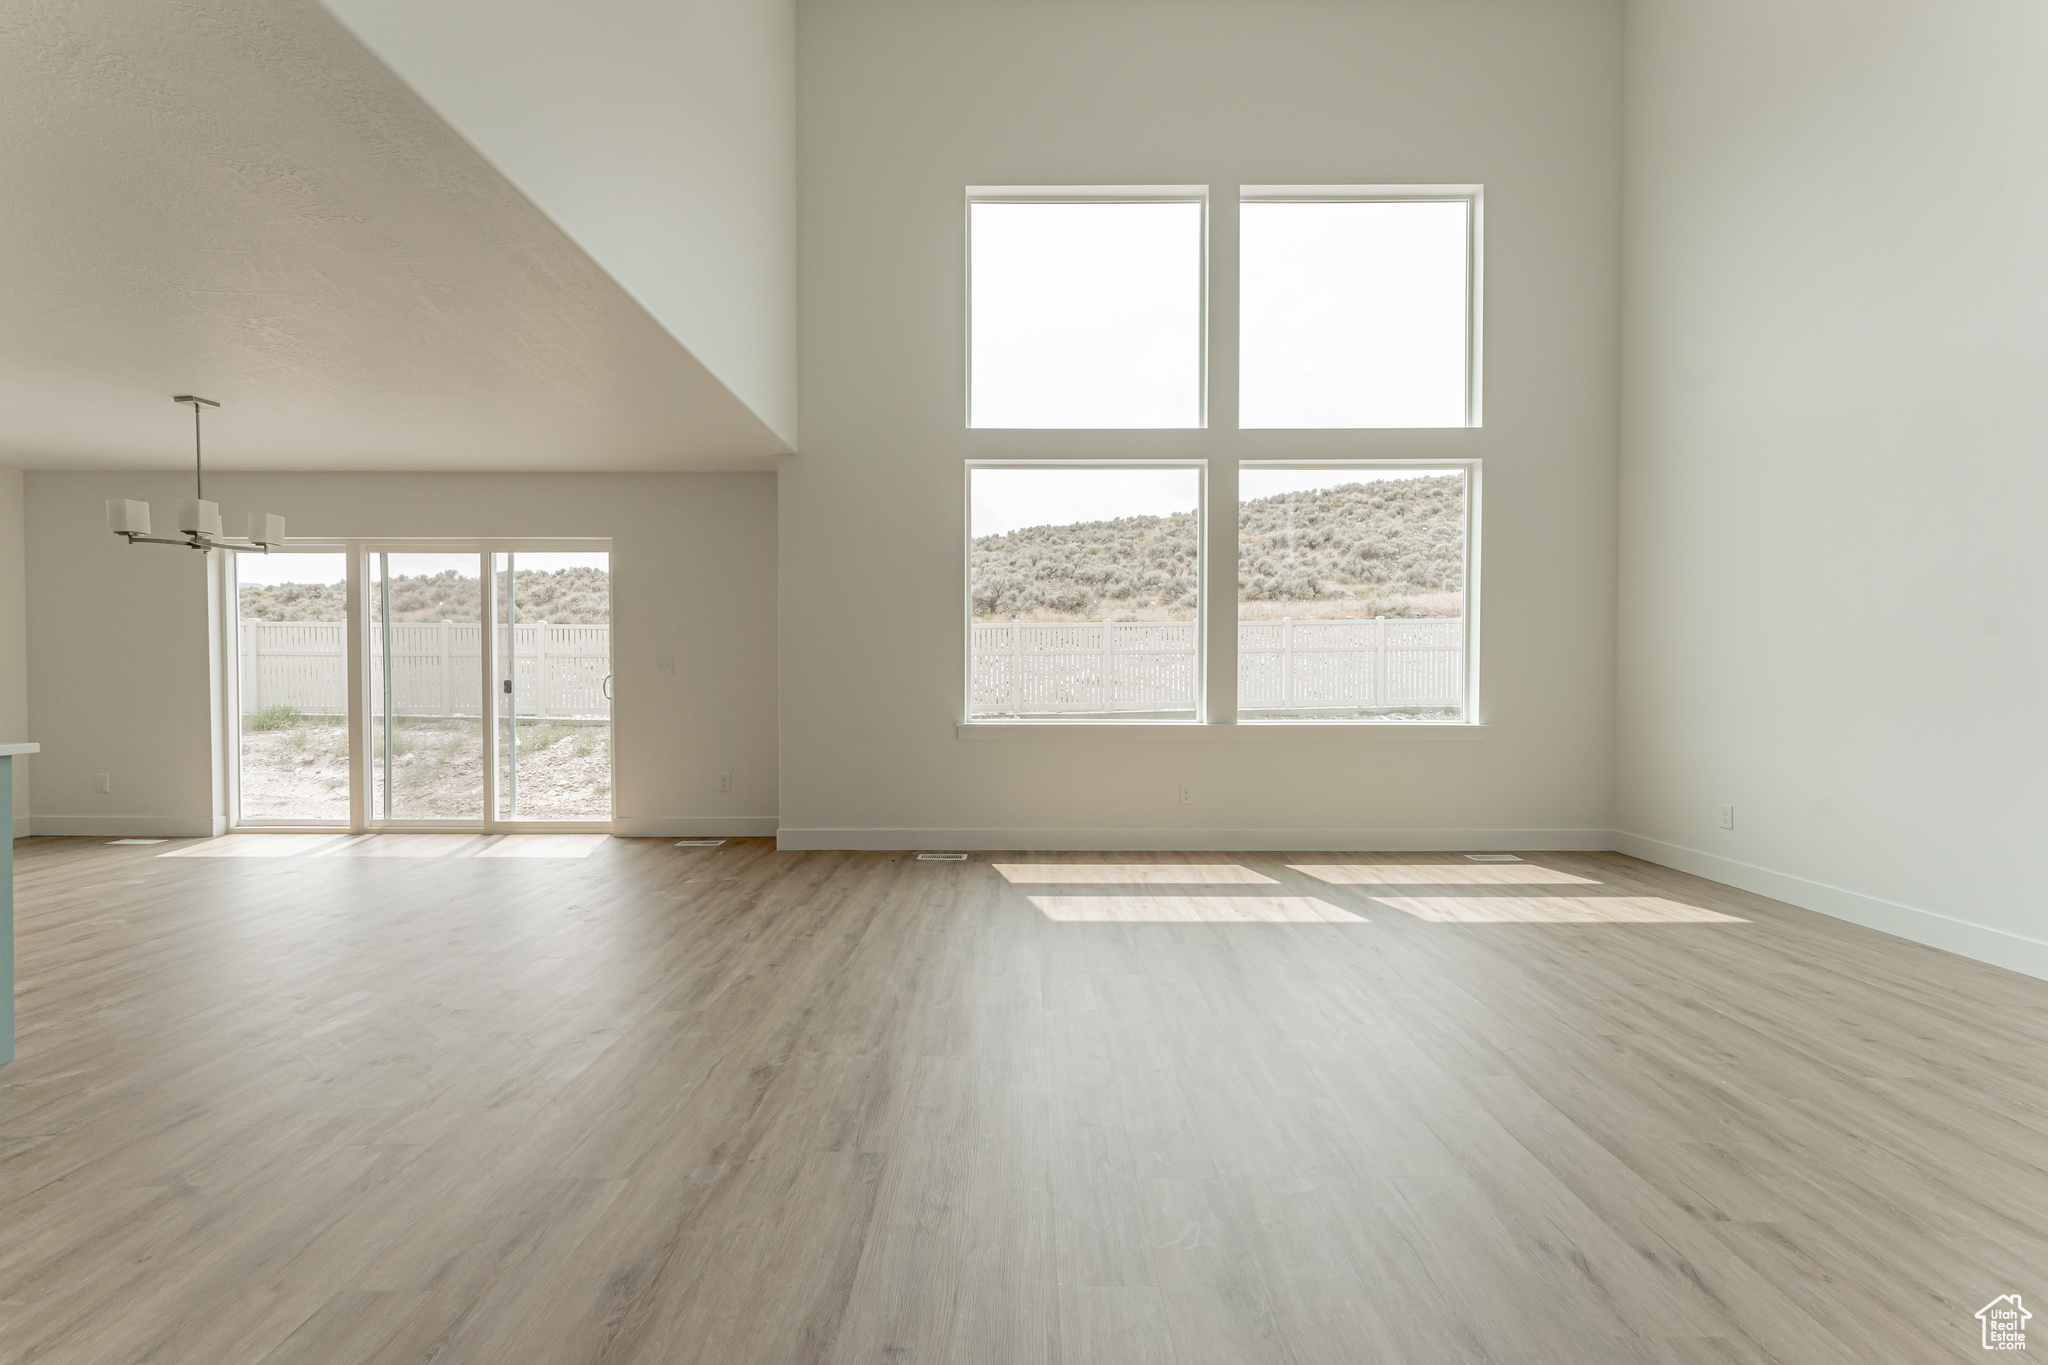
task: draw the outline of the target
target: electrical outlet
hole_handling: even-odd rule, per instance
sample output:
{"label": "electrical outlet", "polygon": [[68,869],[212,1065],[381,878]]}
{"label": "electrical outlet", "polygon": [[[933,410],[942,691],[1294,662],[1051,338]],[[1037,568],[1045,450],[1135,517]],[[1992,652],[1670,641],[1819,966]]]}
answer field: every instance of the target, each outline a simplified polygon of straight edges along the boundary
{"label": "electrical outlet", "polygon": [[1179,784],[1178,791],[1179,804],[1192,804],[1194,800],[1194,783],[1184,781]]}
{"label": "electrical outlet", "polygon": [[732,773],[726,772],[717,775],[717,791],[721,793],[730,793],[733,788]]}
{"label": "electrical outlet", "polygon": [[658,674],[671,677],[675,675],[675,656],[656,656],[655,665]]}
{"label": "electrical outlet", "polygon": [[111,775],[106,773],[95,774],[94,781],[94,792],[100,794],[111,794]]}
{"label": "electrical outlet", "polygon": [[1724,830],[1735,830],[1735,808],[1733,804],[1722,804],[1718,807],[1719,817],[1719,827]]}

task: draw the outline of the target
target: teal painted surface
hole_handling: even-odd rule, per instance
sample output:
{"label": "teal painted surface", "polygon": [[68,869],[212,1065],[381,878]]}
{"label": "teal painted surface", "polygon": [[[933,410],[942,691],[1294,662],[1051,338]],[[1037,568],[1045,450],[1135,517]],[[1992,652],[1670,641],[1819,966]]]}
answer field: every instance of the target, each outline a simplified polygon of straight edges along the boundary
{"label": "teal painted surface", "polygon": [[15,1055],[15,997],[13,887],[13,843],[12,756],[0,755],[0,814],[6,821],[5,835],[0,838],[0,899],[0,1063],[11,1061]]}

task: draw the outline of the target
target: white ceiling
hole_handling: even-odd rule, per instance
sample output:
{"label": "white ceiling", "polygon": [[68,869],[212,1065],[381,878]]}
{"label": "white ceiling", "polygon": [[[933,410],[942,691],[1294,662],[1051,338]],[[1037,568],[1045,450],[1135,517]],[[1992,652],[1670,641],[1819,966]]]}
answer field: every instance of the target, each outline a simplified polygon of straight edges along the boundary
{"label": "white ceiling", "polygon": [[29,468],[178,467],[190,460],[190,418],[170,396],[197,392],[225,405],[207,418],[208,466],[226,469],[491,470],[767,469],[786,446],[660,325],[313,0],[219,0],[143,5],[130,0],[27,0],[0,8],[0,463]]}

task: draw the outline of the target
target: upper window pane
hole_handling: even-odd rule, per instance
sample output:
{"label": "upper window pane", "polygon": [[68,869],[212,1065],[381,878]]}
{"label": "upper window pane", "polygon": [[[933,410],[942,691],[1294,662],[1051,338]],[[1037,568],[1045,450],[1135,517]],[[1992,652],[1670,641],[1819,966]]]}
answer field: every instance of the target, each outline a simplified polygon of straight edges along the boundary
{"label": "upper window pane", "polygon": [[1471,200],[1422,202],[1245,202],[1240,209],[1241,293],[1240,425],[1245,428],[1449,427],[1469,425],[1468,357]]}
{"label": "upper window pane", "polygon": [[1201,426],[1202,205],[1198,202],[975,202],[970,205],[970,426],[980,428],[1189,428]]}

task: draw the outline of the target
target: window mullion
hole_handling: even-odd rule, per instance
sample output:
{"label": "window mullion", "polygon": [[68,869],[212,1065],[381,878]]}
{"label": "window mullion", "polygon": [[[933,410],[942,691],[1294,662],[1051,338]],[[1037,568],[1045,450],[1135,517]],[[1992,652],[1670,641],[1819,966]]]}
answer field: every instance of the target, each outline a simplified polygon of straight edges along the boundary
{"label": "window mullion", "polygon": [[368,711],[370,666],[368,657],[369,629],[366,601],[367,554],[359,543],[346,546],[345,610],[347,650],[344,663],[347,689],[346,724],[351,758],[349,780],[349,827],[357,834],[367,831],[371,812],[371,729]]}
{"label": "window mullion", "polygon": [[[1200,600],[1204,676],[1202,721],[1213,725],[1237,723],[1238,663],[1237,599],[1239,466],[1235,456],[1216,449],[1212,438],[1206,468],[1204,580]],[[1205,306],[1206,336],[1207,425],[1210,433],[1234,432],[1239,427],[1239,206],[1233,195],[1213,192],[1208,215]]]}
{"label": "window mullion", "polygon": [[1207,464],[1204,510],[1204,576],[1200,593],[1200,612],[1204,644],[1202,665],[1204,670],[1203,721],[1210,724],[1236,724],[1238,701],[1238,636],[1237,617],[1239,476],[1235,458],[1211,458]]}

